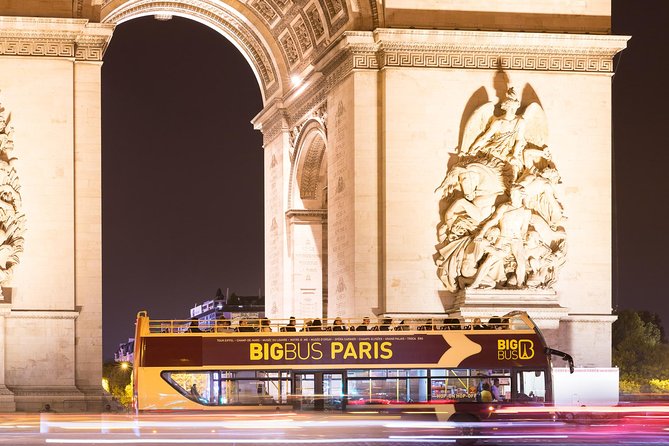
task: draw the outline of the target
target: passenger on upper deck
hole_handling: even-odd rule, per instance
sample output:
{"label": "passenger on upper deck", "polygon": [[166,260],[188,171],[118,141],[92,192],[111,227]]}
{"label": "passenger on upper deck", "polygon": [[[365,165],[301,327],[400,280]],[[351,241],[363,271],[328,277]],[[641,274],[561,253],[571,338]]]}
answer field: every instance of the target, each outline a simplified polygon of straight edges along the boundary
{"label": "passenger on upper deck", "polygon": [[486,328],[495,330],[498,329],[503,329],[502,321],[501,317],[493,316],[488,321]]}
{"label": "passenger on upper deck", "polygon": [[445,330],[457,330],[461,329],[460,320],[456,318],[446,318],[443,320],[443,324],[442,329]]}
{"label": "passenger on upper deck", "polygon": [[401,331],[405,331],[410,330],[410,326],[405,323],[405,320],[402,320],[395,328],[395,330]]}
{"label": "passenger on upper deck", "polygon": [[341,317],[336,317],[334,320],[332,327],[332,331],[347,331],[347,327],[343,325],[343,321],[342,321]]}
{"label": "passenger on upper deck", "polygon": [[265,317],[260,320],[260,331],[265,332],[270,332],[272,331],[271,326],[271,321],[267,318]]}
{"label": "passenger on upper deck", "polygon": [[284,332],[296,332],[296,321],[295,317],[291,316],[289,319],[289,322],[287,326],[281,327],[281,331]]}
{"label": "passenger on upper deck", "polygon": [[236,331],[241,332],[252,332],[257,331],[253,326],[249,325],[248,321],[246,319],[242,319],[239,321],[239,325]]}
{"label": "passenger on upper deck", "polygon": [[231,326],[231,322],[229,319],[223,318],[219,320],[218,320],[216,324],[216,332],[223,333],[232,332],[233,330]]}
{"label": "passenger on upper deck", "polygon": [[386,317],[384,318],[383,318],[380,326],[378,326],[378,330],[381,331],[389,331],[392,324],[392,318]]}
{"label": "passenger on upper deck", "polygon": [[186,331],[190,333],[198,333],[203,331],[199,328],[199,319],[196,317],[192,317],[189,325]]}
{"label": "passenger on upper deck", "polygon": [[485,329],[480,318],[474,318],[472,321],[472,323],[471,328],[475,330],[484,329]]}
{"label": "passenger on upper deck", "polygon": [[355,331],[367,331],[369,330],[370,318],[368,317],[363,317],[362,325],[360,325],[357,327],[356,327]]}
{"label": "passenger on upper deck", "polygon": [[316,318],[317,319],[314,319],[310,327],[309,326],[309,331],[322,331],[323,327],[322,328],[322,323],[320,319]]}

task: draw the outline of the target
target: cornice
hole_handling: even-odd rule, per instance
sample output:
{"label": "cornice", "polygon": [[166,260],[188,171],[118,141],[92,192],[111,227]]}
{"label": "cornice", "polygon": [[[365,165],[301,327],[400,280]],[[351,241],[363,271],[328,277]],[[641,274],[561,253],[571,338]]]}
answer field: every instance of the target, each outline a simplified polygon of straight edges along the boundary
{"label": "cornice", "polygon": [[32,18],[24,17],[0,17],[0,55],[11,56],[40,56],[73,58],[77,60],[94,61],[101,61],[104,53],[112,36],[114,25],[109,24],[91,23],[85,19]]}
{"label": "cornice", "polygon": [[324,209],[310,209],[306,210],[294,209],[290,209],[286,211],[286,217],[289,221],[293,223],[304,222],[312,222],[315,220],[326,220],[328,212]]}
{"label": "cornice", "polygon": [[628,36],[504,32],[379,29],[371,33],[374,41],[379,44],[379,67],[463,68],[468,69],[506,69],[539,71],[612,72],[613,68],[612,57],[626,47]]}
{"label": "cornice", "polygon": [[10,319],[70,319],[75,320],[80,313],[76,311],[58,310],[20,310],[12,309],[10,313],[6,317]]}
{"label": "cornice", "polygon": [[[327,53],[314,60],[314,71],[310,78],[305,79],[305,86],[298,95],[293,92],[286,95],[282,103],[286,112],[282,117],[290,129],[325,100],[330,91],[353,71],[398,68],[426,68],[493,69],[539,71],[613,73],[613,56],[624,48],[629,37],[621,36],[467,31],[388,29],[378,29],[372,32],[364,31],[345,31]],[[271,141],[277,135],[276,131],[267,141]]]}

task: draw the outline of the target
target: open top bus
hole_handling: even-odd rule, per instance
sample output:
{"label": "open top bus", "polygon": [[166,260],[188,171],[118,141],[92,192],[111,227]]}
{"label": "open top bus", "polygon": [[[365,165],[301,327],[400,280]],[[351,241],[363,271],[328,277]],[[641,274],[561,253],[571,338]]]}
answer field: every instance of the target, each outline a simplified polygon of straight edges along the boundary
{"label": "open top bus", "polygon": [[551,406],[553,401],[551,356],[558,355],[573,369],[573,361],[568,354],[549,348],[537,326],[525,312],[518,311],[490,319],[487,324],[456,319],[446,319],[438,323],[430,319],[406,320],[398,323],[386,318],[375,324],[361,325],[358,320],[337,321],[319,320],[320,325],[302,321],[302,330],[295,322],[261,319],[214,322],[200,326],[189,320],[151,320],[144,311],[137,316],[134,361],[134,408],[139,411],[183,410],[188,411],[290,410],[369,411],[411,413],[431,411],[444,421],[476,421],[495,417],[495,408],[510,404],[517,405]]}

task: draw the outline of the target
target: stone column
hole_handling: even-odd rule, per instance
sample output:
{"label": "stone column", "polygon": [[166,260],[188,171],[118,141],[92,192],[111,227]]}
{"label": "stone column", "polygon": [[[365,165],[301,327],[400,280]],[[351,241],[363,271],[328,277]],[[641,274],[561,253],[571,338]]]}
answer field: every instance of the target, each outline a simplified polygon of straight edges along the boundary
{"label": "stone column", "polygon": [[328,258],[323,252],[323,223],[327,216],[327,210],[288,210],[287,215],[287,223],[290,245],[292,289],[292,315],[298,315],[302,317],[319,318],[323,317],[324,310],[323,305],[323,260]]}
{"label": "stone column", "polygon": [[[13,393],[6,387],[5,379],[6,351],[4,342],[0,342],[0,412],[12,412],[16,410],[16,405]],[[4,341],[6,334],[6,324],[5,320],[10,311],[10,303],[2,303],[0,306],[0,338]]]}
{"label": "stone column", "polygon": [[100,398],[101,354],[101,263],[100,68],[103,53],[111,37],[113,26],[90,23],[83,19],[0,17],[0,86],[5,104],[11,108],[17,171],[20,177],[22,201],[27,223],[24,250],[16,267],[2,344],[5,352],[5,385],[15,393],[16,410],[37,411],[47,402],[57,410],[78,411],[99,409]]}

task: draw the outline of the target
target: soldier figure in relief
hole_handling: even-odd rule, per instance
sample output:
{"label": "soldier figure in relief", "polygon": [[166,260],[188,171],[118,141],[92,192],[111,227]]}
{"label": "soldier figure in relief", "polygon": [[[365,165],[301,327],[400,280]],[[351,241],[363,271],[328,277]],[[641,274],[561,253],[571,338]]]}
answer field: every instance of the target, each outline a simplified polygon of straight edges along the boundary
{"label": "soldier figure in relief", "polygon": [[[480,234],[484,234],[492,227],[498,225],[500,230],[500,235],[495,247],[500,249],[513,256],[517,264],[515,273],[516,279],[516,285],[520,287],[524,285],[526,277],[526,264],[527,260],[525,252],[524,243],[532,212],[523,206],[524,191],[521,185],[514,185],[510,191],[511,201],[500,205],[490,218],[480,230]],[[475,279],[468,288],[477,288],[493,263],[494,256],[488,256],[480,266]],[[474,240],[481,240],[481,235]]]}

